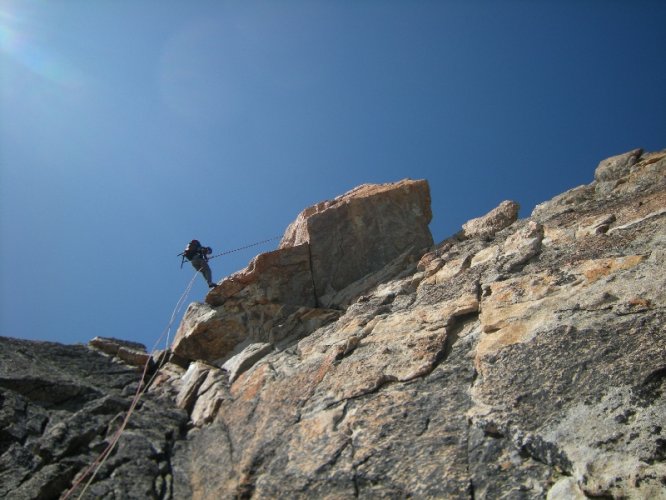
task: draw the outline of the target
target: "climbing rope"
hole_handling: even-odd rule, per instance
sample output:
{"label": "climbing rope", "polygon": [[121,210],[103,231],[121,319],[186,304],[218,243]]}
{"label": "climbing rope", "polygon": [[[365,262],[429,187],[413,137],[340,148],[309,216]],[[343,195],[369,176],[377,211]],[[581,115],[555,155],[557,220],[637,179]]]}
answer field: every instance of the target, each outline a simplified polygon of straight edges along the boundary
{"label": "climbing rope", "polygon": [[151,351],[151,355],[144,365],[143,371],[136,391],[132,401],[123,421],[120,426],[116,431],[106,448],[97,458],[76,480],[68,491],[63,495],[63,500],[65,500],[71,496],[79,485],[90,475],[78,498],[81,499],[101,468],[112,452],[126,427],[133,412],[138,404],[140,399],[150,386],[154,380],[160,369],[166,361],[167,356],[163,356],[152,377],[147,383],[144,382],[147,374],[151,359],[157,347],[165,336],[167,337],[167,347],[171,328],[194,284],[198,271],[196,271],[174,308],[168,324],[160,337],[155,343]]}
{"label": "climbing rope", "polygon": [[277,236],[272,238],[271,238],[240,247],[232,250],[230,250],[220,253],[208,258],[210,260],[218,257],[236,252],[267,243],[273,241],[277,240],[282,238],[282,236]]}
{"label": "climbing rope", "polygon": [[[62,496],[63,500],[68,499],[85,479],[90,476],[82,489],[77,499],[81,499],[94,480],[99,471],[113,451],[126,427],[132,414],[140,400],[152,383],[167,359],[167,356],[163,356],[150,380],[146,384],[145,380],[152,357],[157,347],[166,335],[166,346],[168,346],[171,329],[176,318],[180,312],[193,286],[199,270],[196,270],[194,274],[173,310],[167,326],[151,350],[151,355],[144,365],[142,375],[136,391],[125,417],[106,448],[88,468],[75,480],[71,488]],[[280,239],[281,235],[217,254],[209,258],[208,260]]]}

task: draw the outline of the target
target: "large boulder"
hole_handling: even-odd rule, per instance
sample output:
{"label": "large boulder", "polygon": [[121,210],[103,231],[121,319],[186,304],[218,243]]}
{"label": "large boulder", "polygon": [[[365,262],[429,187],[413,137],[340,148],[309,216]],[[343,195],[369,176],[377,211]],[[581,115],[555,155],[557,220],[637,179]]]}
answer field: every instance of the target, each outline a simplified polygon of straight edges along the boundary
{"label": "large boulder", "polygon": [[246,268],[226,278],[206,296],[206,303],[214,307],[227,303],[263,304],[275,303],[315,307],[316,299],[312,279],[309,248],[307,244],[301,244],[261,254],[254,258]]}
{"label": "large boulder", "polygon": [[600,162],[595,171],[595,180],[598,182],[605,182],[619,179],[629,174],[630,169],[638,160],[643,152],[643,149],[637,149],[615,156],[606,159]]}
{"label": "large boulder", "polygon": [[295,333],[291,330],[287,331],[282,327],[289,317],[311,316],[316,303],[311,274],[308,244],[303,244],[262,254],[254,258],[246,268],[224,279],[206,298],[206,303],[194,303],[190,305],[177,331],[172,348],[177,355],[188,360],[202,360],[220,365],[236,353],[235,348],[246,342],[275,342]]}
{"label": "large boulder", "polygon": [[515,222],[517,220],[520,207],[516,201],[505,200],[500,205],[483,216],[471,220],[463,225],[463,235],[468,238],[478,237],[481,238],[491,238],[494,234]]}
{"label": "large boulder", "polygon": [[359,279],[382,268],[405,252],[419,257],[434,243],[428,227],[432,217],[429,186],[426,180],[403,180],[396,183],[374,185],[370,184],[362,185],[330,201],[326,201],[305,209],[288,228],[279,247],[286,248],[309,242],[314,287],[320,304],[326,306],[334,306],[334,295]]}

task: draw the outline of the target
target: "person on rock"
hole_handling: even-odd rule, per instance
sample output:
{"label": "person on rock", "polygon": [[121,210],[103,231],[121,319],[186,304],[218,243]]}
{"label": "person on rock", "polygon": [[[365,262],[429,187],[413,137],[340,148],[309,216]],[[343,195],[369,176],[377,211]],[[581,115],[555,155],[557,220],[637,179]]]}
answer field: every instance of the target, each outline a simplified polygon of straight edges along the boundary
{"label": "person on rock", "polygon": [[197,271],[199,271],[206,280],[210,289],[217,285],[212,280],[212,273],[208,263],[208,257],[212,252],[212,248],[203,246],[201,244],[198,240],[195,239],[190,241],[182,254],[183,258],[188,260]]}

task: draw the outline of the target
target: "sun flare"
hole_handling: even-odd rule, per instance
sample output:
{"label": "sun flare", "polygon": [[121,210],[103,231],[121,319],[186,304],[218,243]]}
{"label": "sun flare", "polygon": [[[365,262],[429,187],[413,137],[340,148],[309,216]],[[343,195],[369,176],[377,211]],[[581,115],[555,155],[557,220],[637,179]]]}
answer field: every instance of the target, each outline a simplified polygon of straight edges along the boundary
{"label": "sun flare", "polygon": [[12,10],[6,7],[0,7],[0,65],[4,65],[3,58],[28,70],[32,73],[52,83],[70,88],[79,88],[83,83],[83,74],[62,55],[48,49],[48,45],[36,22],[32,22],[28,13],[22,14],[18,12],[18,5]]}

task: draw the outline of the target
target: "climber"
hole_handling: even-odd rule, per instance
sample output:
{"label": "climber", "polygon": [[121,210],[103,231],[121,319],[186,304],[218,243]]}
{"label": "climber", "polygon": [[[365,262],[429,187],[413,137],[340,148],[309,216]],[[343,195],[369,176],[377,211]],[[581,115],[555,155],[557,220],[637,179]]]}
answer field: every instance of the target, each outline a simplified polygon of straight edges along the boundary
{"label": "climber", "polygon": [[212,252],[212,248],[202,246],[200,242],[196,239],[190,241],[183,253],[178,254],[184,258],[181,262],[181,267],[184,260],[185,259],[189,260],[194,268],[201,273],[206,280],[210,289],[217,285],[212,280],[211,270],[208,264],[208,257]]}

